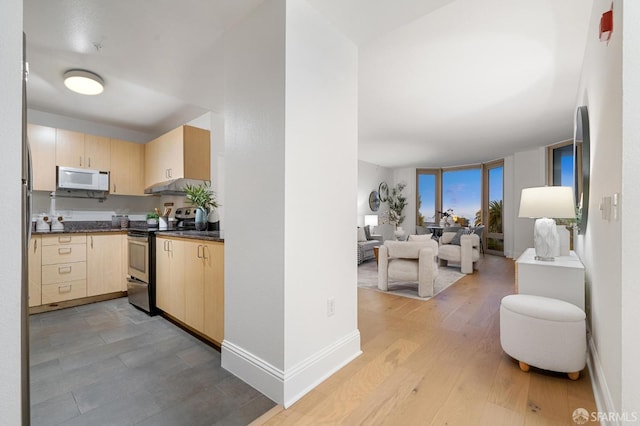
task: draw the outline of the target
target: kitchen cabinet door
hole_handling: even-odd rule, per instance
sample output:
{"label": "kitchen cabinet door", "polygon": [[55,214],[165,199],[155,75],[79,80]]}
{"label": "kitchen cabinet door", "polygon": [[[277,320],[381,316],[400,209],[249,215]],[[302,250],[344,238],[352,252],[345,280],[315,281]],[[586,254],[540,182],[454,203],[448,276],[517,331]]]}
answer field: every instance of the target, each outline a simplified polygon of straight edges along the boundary
{"label": "kitchen cabinet door", "polygon": [[205,247],[204,274],[204,334],[209,337],[217,343],[221,345],[224,337],[224,243],[220,242],[207,242]]}
{"label": "kitchen cabinet door", "polygon": [[145,188],[157,183],[180,178],[201,179],[210,180],[210,131],[185,125],[177,128],[161,136],[145,145]]}
{"label": "kitchen cabinet door", "polygon": [[170,284],[169,280],[170,274],[170,261],[171,263],[170,252],[168,246],[170,240],[166,239],[167,238],[156,237],[156,306],[165,312],[169,312],[171,305],[169,288]]}
{"label": "kitchen cabinet door", "polygon": [[85,167],[84,152],[84,135],[83,133],[60,129],[56,129],[56,152],[55,157],[57,166],[77,167],[80,168]]}
{"label": "kitchen cabinet door", "polygon": [[56,129],[56,165],[61,166],[73,167],[91,169],[106,171],[110,171],[110,139],[105,137],[90,135],[78,132],[61,129]]}
{"label": "kitchen cabinet door", "polygon": [[40,235],[35,235],[30,238],[28,261],[29,263],[29,307],[42,305],[42,280],[41,273],[42,269],[41,260],[41,251],[42,243]]}
{"label": "kitchen cabinet door", "polygon": [[111,157],[110,180],[110,193],[121,195],[144,195],[144,145],[111,138]]}
{"label": "kitchen cabinet door", "polygon": [[122,256],[121,259],[123,270],[123,275],[122,286],[120,291],[127,291],[128,289],[127,285],[128,271],[128,245],[127,234],[121,234],[121,252]]}
{"label": "kitchen cabinet door", "polygon": [[181,128],[177,128],[170,132],[159,137],[145,145],[145,186],[147,187],[153,184],[173,179],[182,177],[182,169],[177,166],[183,162],[183,158],[182,145],[180,140]]}
{"label": "kitchen cabinet door", "polygon": [[204,331],[204,266],[205,260],[204,256],[205,250],[205,245],[199,242],[185,242],[185,255],[184,270],[185,274],[184,278],[185,288],[185,323],[191,327],[199,331]]}
{"label": "kitchen cabinet door", "polygon": [[184,272],[185,246],[183,241],[158,237],[156,241],[156,305],[166,313],[185,323],[185,295]]}
{"label": "kitchen cabinet door", "polygon": [[90,169],[105,171],[110,171],[110,149],[111,143],[109,138],[100,136],[85,134],[84,137],[84,155],[85,161],[83,167]]}
{"label": "kitchen cabinet door", "polygon": [[122,235],[118,233],[109,234],[107,233],[99,234],[87,234],[87,296],[93,296],[121,291],[125,279],[124,270],[124,266],[122,262]]}
{"label": "kitchen cabinet door", "polygon": [[30,124],[26,127],[31,150],[33,170],[33,189],[44,191],[55,191],[56,187],[56,129],[51,127]]}

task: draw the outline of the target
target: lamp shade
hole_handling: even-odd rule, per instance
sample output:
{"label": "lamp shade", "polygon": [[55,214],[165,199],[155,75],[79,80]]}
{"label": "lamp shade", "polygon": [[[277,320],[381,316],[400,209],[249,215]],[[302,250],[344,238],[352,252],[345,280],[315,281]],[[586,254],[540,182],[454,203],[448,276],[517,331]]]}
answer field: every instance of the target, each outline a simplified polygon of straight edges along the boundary
{"label": "lamp shade", "polygon": [[378,216],[376,215],[365,215],[364,220],[365,227],[366,226],[377,226],[378,224]]}
{"label": "lamp shade", "polygon": [[519,213],[519,217],[538,218],[546,217],[551,218],[575,218],[575,203],[573,191],[572,187],[562,186],[546,186],[544,187],[523,188],[521,195]]}

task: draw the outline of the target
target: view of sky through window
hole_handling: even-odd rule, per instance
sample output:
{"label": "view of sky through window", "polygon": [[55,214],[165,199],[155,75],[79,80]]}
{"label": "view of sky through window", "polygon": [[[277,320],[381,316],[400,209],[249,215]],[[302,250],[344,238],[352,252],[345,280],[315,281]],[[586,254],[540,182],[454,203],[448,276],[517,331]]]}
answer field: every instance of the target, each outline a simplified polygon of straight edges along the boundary
{"label": "view of sky through window", "polygon": [[478,210],[479,211],[481,207],[481,168],[468,169],[445,171],[442,174],[442,207],[445,212],[452,208],[455,216],[467,218],[472,223]]}
{"label": "view of sky through window", "polygon": [[435,219],[436,207],[435,203],[436,195],[436,176],[433,174],[419,174],[418,181],[418,185],[421,203],[418,211],[423,215],[425,222],[435,222],[440,219]]}

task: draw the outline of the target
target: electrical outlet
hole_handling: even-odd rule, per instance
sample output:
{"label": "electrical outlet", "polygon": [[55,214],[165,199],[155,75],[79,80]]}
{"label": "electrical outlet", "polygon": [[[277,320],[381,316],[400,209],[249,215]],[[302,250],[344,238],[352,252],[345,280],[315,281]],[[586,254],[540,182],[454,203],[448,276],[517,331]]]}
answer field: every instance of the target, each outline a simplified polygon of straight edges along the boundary
{"label": "electrical outlet", "polygon": [[332,297],[327,299],[327,316],[330,317],[334,315],[335,313],[335,299]]}

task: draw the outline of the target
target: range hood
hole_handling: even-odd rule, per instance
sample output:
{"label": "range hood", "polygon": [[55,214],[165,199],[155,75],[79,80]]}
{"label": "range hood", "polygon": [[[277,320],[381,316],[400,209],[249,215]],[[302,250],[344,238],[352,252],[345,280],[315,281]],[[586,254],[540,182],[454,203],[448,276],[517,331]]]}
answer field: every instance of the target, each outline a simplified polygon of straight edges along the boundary
{"label": "range hood", "polygon": [[144,194],[171,195],[185,195],[186,193],[184,187],[187,185],[199,185],[205,183],[210,183],[209,181],[205,180],[181,178],[171,180],[162,182],[152,185],[144,190]]}

